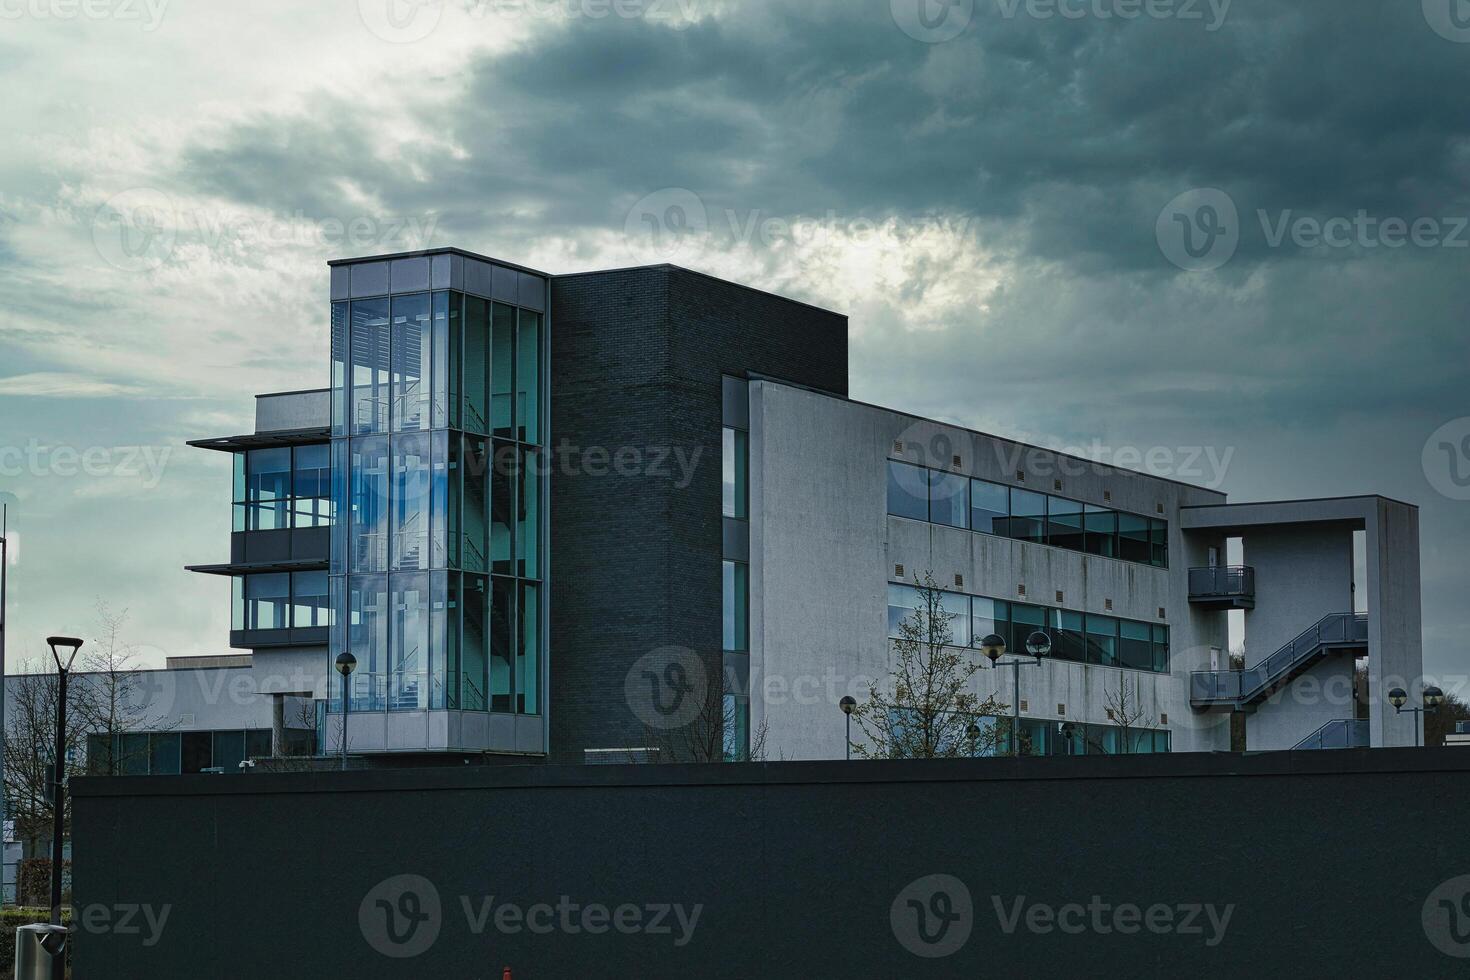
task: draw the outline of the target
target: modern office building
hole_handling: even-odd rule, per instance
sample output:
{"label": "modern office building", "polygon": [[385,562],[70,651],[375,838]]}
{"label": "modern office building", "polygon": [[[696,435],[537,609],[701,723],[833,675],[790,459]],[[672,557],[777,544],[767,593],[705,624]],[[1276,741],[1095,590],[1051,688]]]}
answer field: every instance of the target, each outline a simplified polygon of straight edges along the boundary
{"label": "modern office building", "polygon": [[[356,657],[346,727],[348,752],[382,764],[542,759],[571,762],[700,755],[713,731],[715,755],[743,756],[754,737],[772,758],[839,758],[846,748],[839,700],[890,674],[895,628],[916,605],[915,581],[930,578],[942,589],[955,644],[972,649],[994,632],[1016,649],[1038,628],[1052,636],[1052,654],[1020,671],[980,670],[974,693],[1021,709],[1021,750],[1046,753],[1227,750],[1233,715],[1243,715],[1250,749],[1413,744],[1416,716],[1385,710],[1384,685],[1421,686],[1417,509],[1376,496],[1232,505],[1224,494],[853,401],[847,391],[847,322],[844,316],[670,265],[555,276],[455,249],[331,262],[328,389],[258,397],[255,432],[193,444],[235,454],[235,522],[229,563],[194,568],[232,581],[232,646],[248,649],[274,695],[315,701],[321,750],[341,748],[342,682],[331,664],[344,649]],[[1367,717],[1355,707],[1354,662],[1368,662]],[[1231,612],[1244,621],[1244,667],[1231,663]]]}

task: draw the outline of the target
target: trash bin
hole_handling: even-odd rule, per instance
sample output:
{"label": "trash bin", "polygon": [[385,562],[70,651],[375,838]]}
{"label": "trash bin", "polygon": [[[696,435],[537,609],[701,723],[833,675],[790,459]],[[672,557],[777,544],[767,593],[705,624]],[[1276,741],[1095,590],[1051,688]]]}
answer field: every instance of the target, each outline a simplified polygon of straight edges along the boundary
{"label": "trash bin", "polygon": [[17,927],[16,935],[15,980],[52,980],[54,956],[64,956],[67,937],[66,927],[45,923],[35,923]]}

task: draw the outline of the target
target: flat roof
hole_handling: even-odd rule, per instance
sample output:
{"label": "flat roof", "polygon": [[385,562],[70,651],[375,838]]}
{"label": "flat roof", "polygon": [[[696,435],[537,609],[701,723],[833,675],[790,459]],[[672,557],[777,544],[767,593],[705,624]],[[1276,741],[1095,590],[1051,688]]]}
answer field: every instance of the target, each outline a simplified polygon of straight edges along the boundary
{"label": "flat roof", "polygon": [[330,441],[330,427],[323,426],[289,430],[279,430],[187,441],[187,445],[197,448],[226,452],[234,452],[251,449],[326,443]]}
{"label": "flat roof", "polygon": [[328,267],[345,265],[432,256],[442,254],[454,254],[479,261],[501,266],[545,278],[554,278],[551,274],[516,263],[453,246],[434,248],[327,260]]}

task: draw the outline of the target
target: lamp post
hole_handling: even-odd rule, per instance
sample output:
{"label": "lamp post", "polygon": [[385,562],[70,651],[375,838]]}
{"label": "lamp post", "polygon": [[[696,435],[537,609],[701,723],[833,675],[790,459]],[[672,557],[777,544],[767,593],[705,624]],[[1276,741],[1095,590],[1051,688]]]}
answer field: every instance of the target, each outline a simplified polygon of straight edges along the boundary
{"label": "lamp post", "polygon": [[[5,701],[4,684],[7,622],[6,617],[7,604],[8,556],[8,506],[0,504],[0,733],[6,732],[4,707]],[[3,752],[0,752],[0,822],[9,817],[5,809]]]}
{"label": "lamp post", "polygon": [[851,729],[851,716],[856,707],[856,702],[854,698],[850,696],[845,696],[840,700],[839,705],[846,718],[846,760],[850,762],[851,754],[851,741],[850,737]]}
{"label": "lamp post", "polygon": [[343,682],[342,728],[340,751],[342,772],[347,769],[347,752],[348,716],[350,705],[349,678],[356,666],[357,662],[355,656],[349,651],[345,651],[336,658],[336,668],[342,676]]}
{"label": "lamp post", "polygon": [[[62,877],[65,792],[67,680],[78,649],[84,644],[80,638],[53,636],[46,639],[58,668],[58,689],[56,721],[53,802],[53,831],[51,877],[51,924],[61,925]],[[60,978],[64,976],[64,958],[59,955],[54,959],[55,967],[53,976]]]}
{"label": "lamp post", "polygon": [[1014,674],[1013,725],[1011,736],[1011,756],[1019,756],[1019,738],[1020,704],[1019,692],[1020,670],[1021,666],[1040,666],[1043,658],[1051,652],[1052,644],[1050,637],[1045,631],[1038,630],[1031,633],[1026,639],[1026,650],[1033,659],[1014,657],[1006,662],[999,659],[1006,653],[1007,647],[1004,638],[996,634],[990,634],[981,641],[981,648],[994,667],[1012,667]]}
{"label": "lamp post", "polygon": [[[1396,714],[1409,713],[1420,716],[1435,713],[1445,700],[1443,692],[1438,686],[1430,685],[1423,689],[1423,707],[1409,708],[1404,707],[1408,700],[1408,693],[1402,688],[1395,687],[1388,693],[1388,700],[1394,706]],[[1415,739],[1415,747],[1421,747],[1420,734],[1420,718],[1416,718],[1414,723]]]}

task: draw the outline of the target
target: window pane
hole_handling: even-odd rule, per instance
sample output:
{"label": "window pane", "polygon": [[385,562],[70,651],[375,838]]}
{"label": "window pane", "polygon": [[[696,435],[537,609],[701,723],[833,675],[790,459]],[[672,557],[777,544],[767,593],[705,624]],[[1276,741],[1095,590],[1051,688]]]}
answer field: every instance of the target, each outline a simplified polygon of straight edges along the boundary
{"label": "window pane", "polygon": [[962,528],[969,527],[969,479],[959,475],[932,470],[928,472],[930,477],[930,520],[935,523]]}
{"label": "window pane", "polygon": [[971,636],[970,601],[968,596],[946,592],[939,595],[942,607],[948,619],[951,632],[950,645],[969,646]]}
{"label": "window pane", "polygon": [[1046,624],[1046,610],[1040,607],[1012,603],[1011,607],[1012,627],[1011,636],[1007,638],[1010,652],[1025,656],[1026,640],[1032,632],[1043,629]]}
{"label": "window pane", "polygon": [[489,571],[490,542],[489,537],[489,514],[490,468],[489,443],[482,437],[467,434],[464,438],[465,454],[463,465],[463,490],[461,550],[461,567],[469,571],[484,573]]}
{"label": "window pane", "polygon": [[1087,615],[1086,621],[1088,652],[1088,662],[1108,666],[1117,666],[1118,622],[1115,618],[1092,615]]}
{"label": "window pane", "polygon": [[446,658],[449,642],[450,619],[448,613],[447,581],[450,573],[437,572],[430,575],[429,688],[429,709],[434,710],[445,709],[447,683]]}
{"label": "window pane", "polygon": [[465,574],[463,578],[463,641],[461,652],[460,694],[464,710],[486,710],[488,706],[487,650],[489,641],[489,612],[488,579],[483,576]]}
{"label": "window pane", "polygon": [[246,530],[254,531],[288,528],[292,478],[291,451],[288,447],[249,451],[246,462]]}
{"label": "window pane", "polygon": [[212,738],[210,732],[185,732],[180,734],[181,742],[181,772],[185,774],[198,773],[213,765]]}
{"label": "window pane", "polygon": [[289,627],[290,577],[289,573],[275,573],[245,576],[245,630],[285,629]]}
{"label": "window pane", "polygon": [[418,432],[394,436],[392,443],[393,464],[391,561],[393,568],[403,570],[426,569],[432,566],[429,548],[430,480],[429,438],[427,433]]}
{"label": "window pane", "polygon": [[350,649],[359,663],[350,678],[352,697],[351,710],[385,710],[384,682],[388,665],[389,601],[386,575],[357,575],[348,578],[348,640]]}
{"label": "window pane", "polygon": [[1083,505],[1079,502],[1051,496],[1048,500],[1048,540],[1051,545],[1075,551],[1082,551],[1084,542],[1083,523]]}
{"label": "window pane", "polygon": [[1084,662],[1086,658],[1086,645],[1083,613],[1063,610],[1050,610],[1049,619],[1053,642],[1053,657],[1061,660],[1073,662]]}
{"label": "window pane", "polygon": [[152,733],[149,737],[149,773],[155,775],[170,775],[179,774],[181,770],[181,737],[179,733]]}
{"label": "window pane", "polygon": [[463,353],[463,374],[464,394],[463,417],[465,430],[485,434],[489,433],[489,374],[491,367],[489,304],[483,299],[467,295],[465,302]]}
{"label": "window pane", "polygon": [[245,630],[247,618],[245,600],[245,576],[232,576],[232,597],[231,630]]}
{"label": "window pane", "polygon": [[460,658],[461,634],[464,624],[463,576],[452,572],[447,574],[447,602],[445,631],[438,631],[437,619],[435,625],[435,643],[440,642],[439,637],[443,636],[444,660],[444,707],[457,710],[460,706],[460,687],[461,665]]}
{"label": "window pane", "polygon": [[433,295],[433,314],[431,348],[432,373],[430,377],[431,422],[429,427],[438,429],[449,426],[448,407],[448,384],[450,333],[449,325],[450,305],[454,304],[456,314],[458,306],[463,300],[462,295],[439,292]]}
{"label": "window pane", "polygon": [[491,489],[490,502],[491,524],[491,567],[496,574],[513,574],[513,557],[512,536],[515,511],[513,496],[517,466],[517,451],[513,444],[494,442],[493,449],[494,457],[491,468]]}
{"label": "window pane", "polygon": [[348,420],[351,434],[388,432],[389,414],[389,304],[387,298],[352,302],[351,311],[351,396]]}
{"label": "window pane", "polygon": [[330,448],[325,444],[297,447],[293,453],[293,485],[292,520],[294,528],[327,527],[331,522],[331,493]]}
{"label": "window pane", "polygon": [[1142,670],[1153,670],[1153,649],[1149,625],[1125,620],[1120,623],[1120,640],[1118,648],[1119,666]]}
{"label": "window pane", "polygon": [[392,303],[392,419],[395,432],[428,429],[430,424],[429,389],[432,373],[433,343],[430,294],[425,293],[394,297]]}
{"label": "window pane", "polygon": [[347,406],[350,396],[347,373],[349,334],[349,304],[345,302],[332,303],[331,312],[330,338],[331,358],[330,399],[331,433],[334,437],[346,435]]}
{"label": "window pane", "polygon": [[493,307],[493,318],[490,365],[492,411],[491,420],[494,435],[501,438],[512,438],[514,434],[512,415],[512,395],[514,367],[514,335],[516,328],[516,311],[513,307],[497,303]]}
{"label": "window pane", "polygon": [[1153,669],[1160,672],[1170,672],[1170,649],[1169,628],[1165,626],[1153,626],[1152,630],[1153,652]]}
{"label": "window pane", "polygon": [[1117,557],[1117,514],[1113,510],[1087,505],[1085,516],[1086,533],[1085,550],[1089,553],[1106,557]]}
{"label": "window pane", "polygon": [[1168,523],[1158,519],[1150,519],[1150,533],[1151,547],[1150,560],[1153,565],[1160,567],[1168,567]]}
{"label": "window pane", "polygon": [[252,729],[245,732],[245,757],[250,759],[269,758],[273,755],[273,737],[270,729]]}
{"label": "window pane", "polygon": [[1009,499],[1010,489],[1005,486],[977,480],[971,480],[971,526],[973,530],[1004,536],[1007,532],[1010,509]]}
{"label": "window pane", "polygon": [[540,427],[539,398],[541,369],[540,354],[541,317],[539,313],[520,309],[518,319],[518,334],[516,348],[516,427],[521,441],[536,444],[540,443]]}
{"label": "window pane", "polygon": [[911,586],[891,584],[888,587],[888,634],[890,638],[902,638],[901,626],[906,621],[913,622],[915,610],[922,606],[918,590]]}
{"label": "window pane", "polygon": [[974,596],[971,600],[972,614],[972,643],[978,646],[987,635],[996,634],[1005,638],[1009,628],[1009,604],[1003,601]]}
{"label": "window pane", "polygon": [[1046,499],[1044,495],[1017,489],[1011,489],[1011,518],[1009,524],[1010,537],[1019,540],[1045,544]]}
{"label": "window pane", "polygon": [[929,519],[928,500],[928,478],[926,469],[905,463],[888,461],[887,508],[890,515],[925,521]]}
{"label": "window pane", "polygon": [[429,577],[426,572],[390,576],[391,590],[390,599],[392,612],[388,704],[389,711],[427,709],[427,683],[430,642],[429,623]]}
{"label": "window pane", "polygon": [[541,455],[535,451],[518,450],[518,464],[519,484],[517,495],[517,526],[515,534],[517,561],[517,575],[524,578],[533,579],[539,578],[540,526],[541,493],[540,484]]}
{"label": "window pane", "polygon": [[735,519],[748,519],[748,433],[728,427],[722,430],[723,484],[723,515]]}
{"label": "window pane", "polygon": [[724,761],[729,762],[745,761],[749,753],[749,703],[733,694],[724,694],[723,699],[723,728],[722,732]]}
{"label": "window pane", "polygon": [[540,648],[540,624],[537,586],[524,582],[520,586],[520,606],[517,619],[518,633],[515,686],[518,714],[539,714]]}
{"label": "window pane", "polygon": [[1118,516],[1119,532],[1119,557],[1128,561],[1149,564],[1151,551],[1148,519],[1140,516],[1120,512]]}
{"label": "window pane", "polygon": [[328,574],[324,571],[292,572],[292,624],[296,629],[329,626],[328,607]]}
{"label": "window pane", "polygon": [[494,578],[492,589],[490,685],[491,695],[491,710],[497,712],[511,712],[513,643],[512,634],[512,622],[515,599],[515,583],[510,579]]}
{"label": "window pane", "polygon": [[385,571],[388,566],[389,472],[388,439],[385,435],[351,440],[350,492],[349,571]]}
{"label": "window pane", "polygon": [[238,773],[240,764],[245,759],[245,742],[243,729],[234,731],[219,731],[212,733],[213,751],[212,765],[228,774]]}
{"label": "window pane", "polygon": [[723,603],[723,650],[744,651],[748,649],[748,564],[727,561],[722,563],[723,581],[722,593]]}

